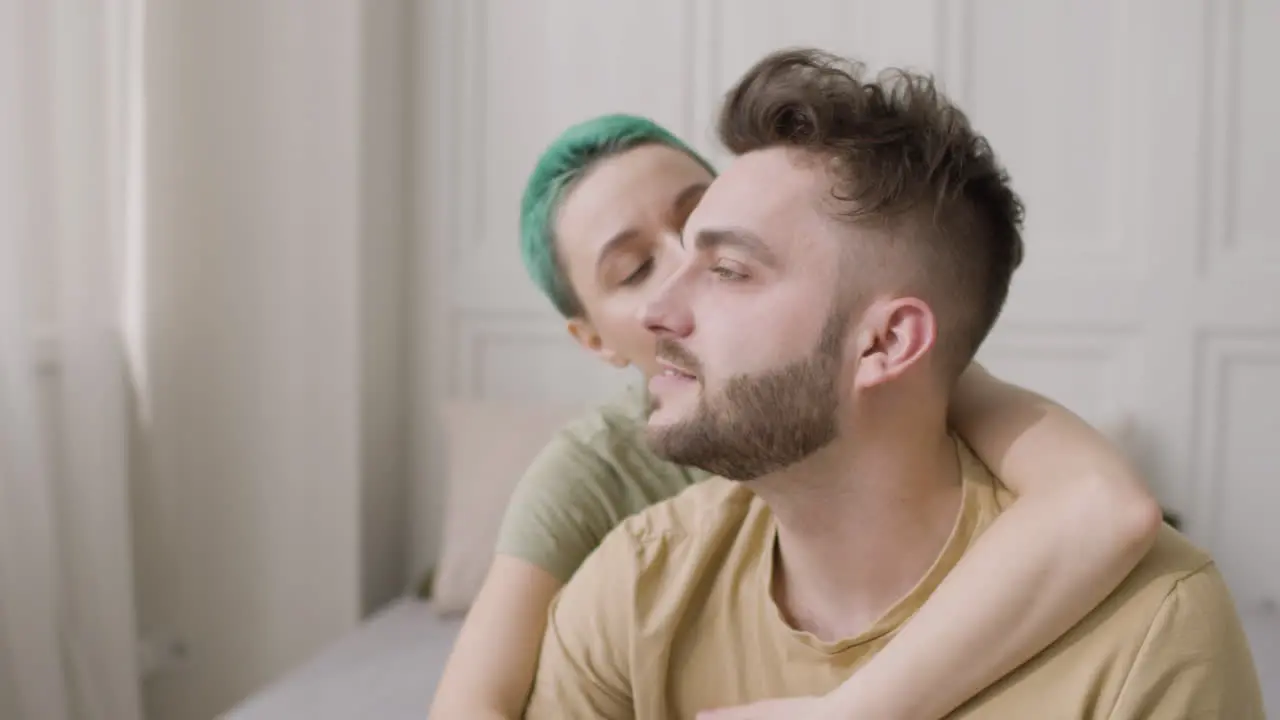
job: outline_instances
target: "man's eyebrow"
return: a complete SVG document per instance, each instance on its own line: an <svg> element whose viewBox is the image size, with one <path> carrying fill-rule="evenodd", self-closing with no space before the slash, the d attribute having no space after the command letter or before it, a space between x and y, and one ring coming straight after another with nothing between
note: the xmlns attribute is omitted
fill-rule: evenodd
<svg viewBox="0 0 1280 720"><path fill-rule="evenodd" d="M700 231L695 238L694 245L697 250L705 251L721 247L735 247L744 250L766 265L777 266L777 258L764 242L757 235L740 228L715 228Z"/></svg>

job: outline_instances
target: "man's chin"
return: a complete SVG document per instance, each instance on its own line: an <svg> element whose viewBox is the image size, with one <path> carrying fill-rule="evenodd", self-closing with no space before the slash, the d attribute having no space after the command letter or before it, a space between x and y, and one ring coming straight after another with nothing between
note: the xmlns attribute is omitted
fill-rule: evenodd
<svg viewBox="0 0 1280 720"><path fill-rule="evenodd" d="M673 427L680 425L686 418L687 413L682 411L678 403L656 403L651 409L647 421L647 426L649 434L659 434Z"/></svg>
<svg viewBox="0 0 1280 720"><path fill-rule="evenodd" d="M699 395L696 388L680 388L676 391L656 392L650 392L648 423L651 428L677 424L693 415L697 410L699 403Z"/></svg>
<svg viewBox="0 0 1280 720"><path fill-rule="evenodd" d="M656 455L665 460L678 463L682 462L682 458L677 457L683 444L681 438L685 429L684 425L677 419L669 421L655 420L652 416L644 431L646 444Z"/></svg>

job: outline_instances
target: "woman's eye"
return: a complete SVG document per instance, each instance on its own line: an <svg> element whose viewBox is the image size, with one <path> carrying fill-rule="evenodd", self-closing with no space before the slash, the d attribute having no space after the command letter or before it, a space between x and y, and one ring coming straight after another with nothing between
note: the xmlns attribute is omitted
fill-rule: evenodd
<svg viewBox="0 0 1280 720"><path fill-rule="evenodd" d="M651 258L646 260L641 264L629 275L624 278L621 284L625 286L629 285L633 285L645 279L651 271L653 266L653 259Z"/></svg>

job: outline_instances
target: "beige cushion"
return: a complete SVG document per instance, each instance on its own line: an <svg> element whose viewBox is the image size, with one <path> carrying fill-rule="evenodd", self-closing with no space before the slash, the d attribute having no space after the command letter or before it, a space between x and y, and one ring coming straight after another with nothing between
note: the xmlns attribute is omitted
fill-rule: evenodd
<svg viewBox="0 0 1280 720"><path fill-rule="evenodd" d="M581 412L581 408L508 404L486 401L452 401L445 406L443 414L447 459L444 518L440 556L432 583L431 600L438 613L462 612L470 607L480 588L491 561L499 529L508 500L525 470L558 429Z"/></svg>

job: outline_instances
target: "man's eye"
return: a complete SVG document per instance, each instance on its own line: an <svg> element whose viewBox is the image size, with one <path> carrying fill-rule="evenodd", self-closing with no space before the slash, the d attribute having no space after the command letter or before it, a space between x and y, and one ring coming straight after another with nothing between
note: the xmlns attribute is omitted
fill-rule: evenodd
<svg viewBox="0 0 1280 720"><path fill-rule="evenodd" d="M722 265L719 265L712 268L712 272L721 279L726 280L740 280L745 279L746 275L733 269Z"/></svg>
<svg viewBox="0 0 1280 720"><path fill-rule="evenodd" d="M653 259L649 258L640 265L631 274L624 278L621 284L625 286L637 284L646 278L652 270L653 264Z"/></svg>

